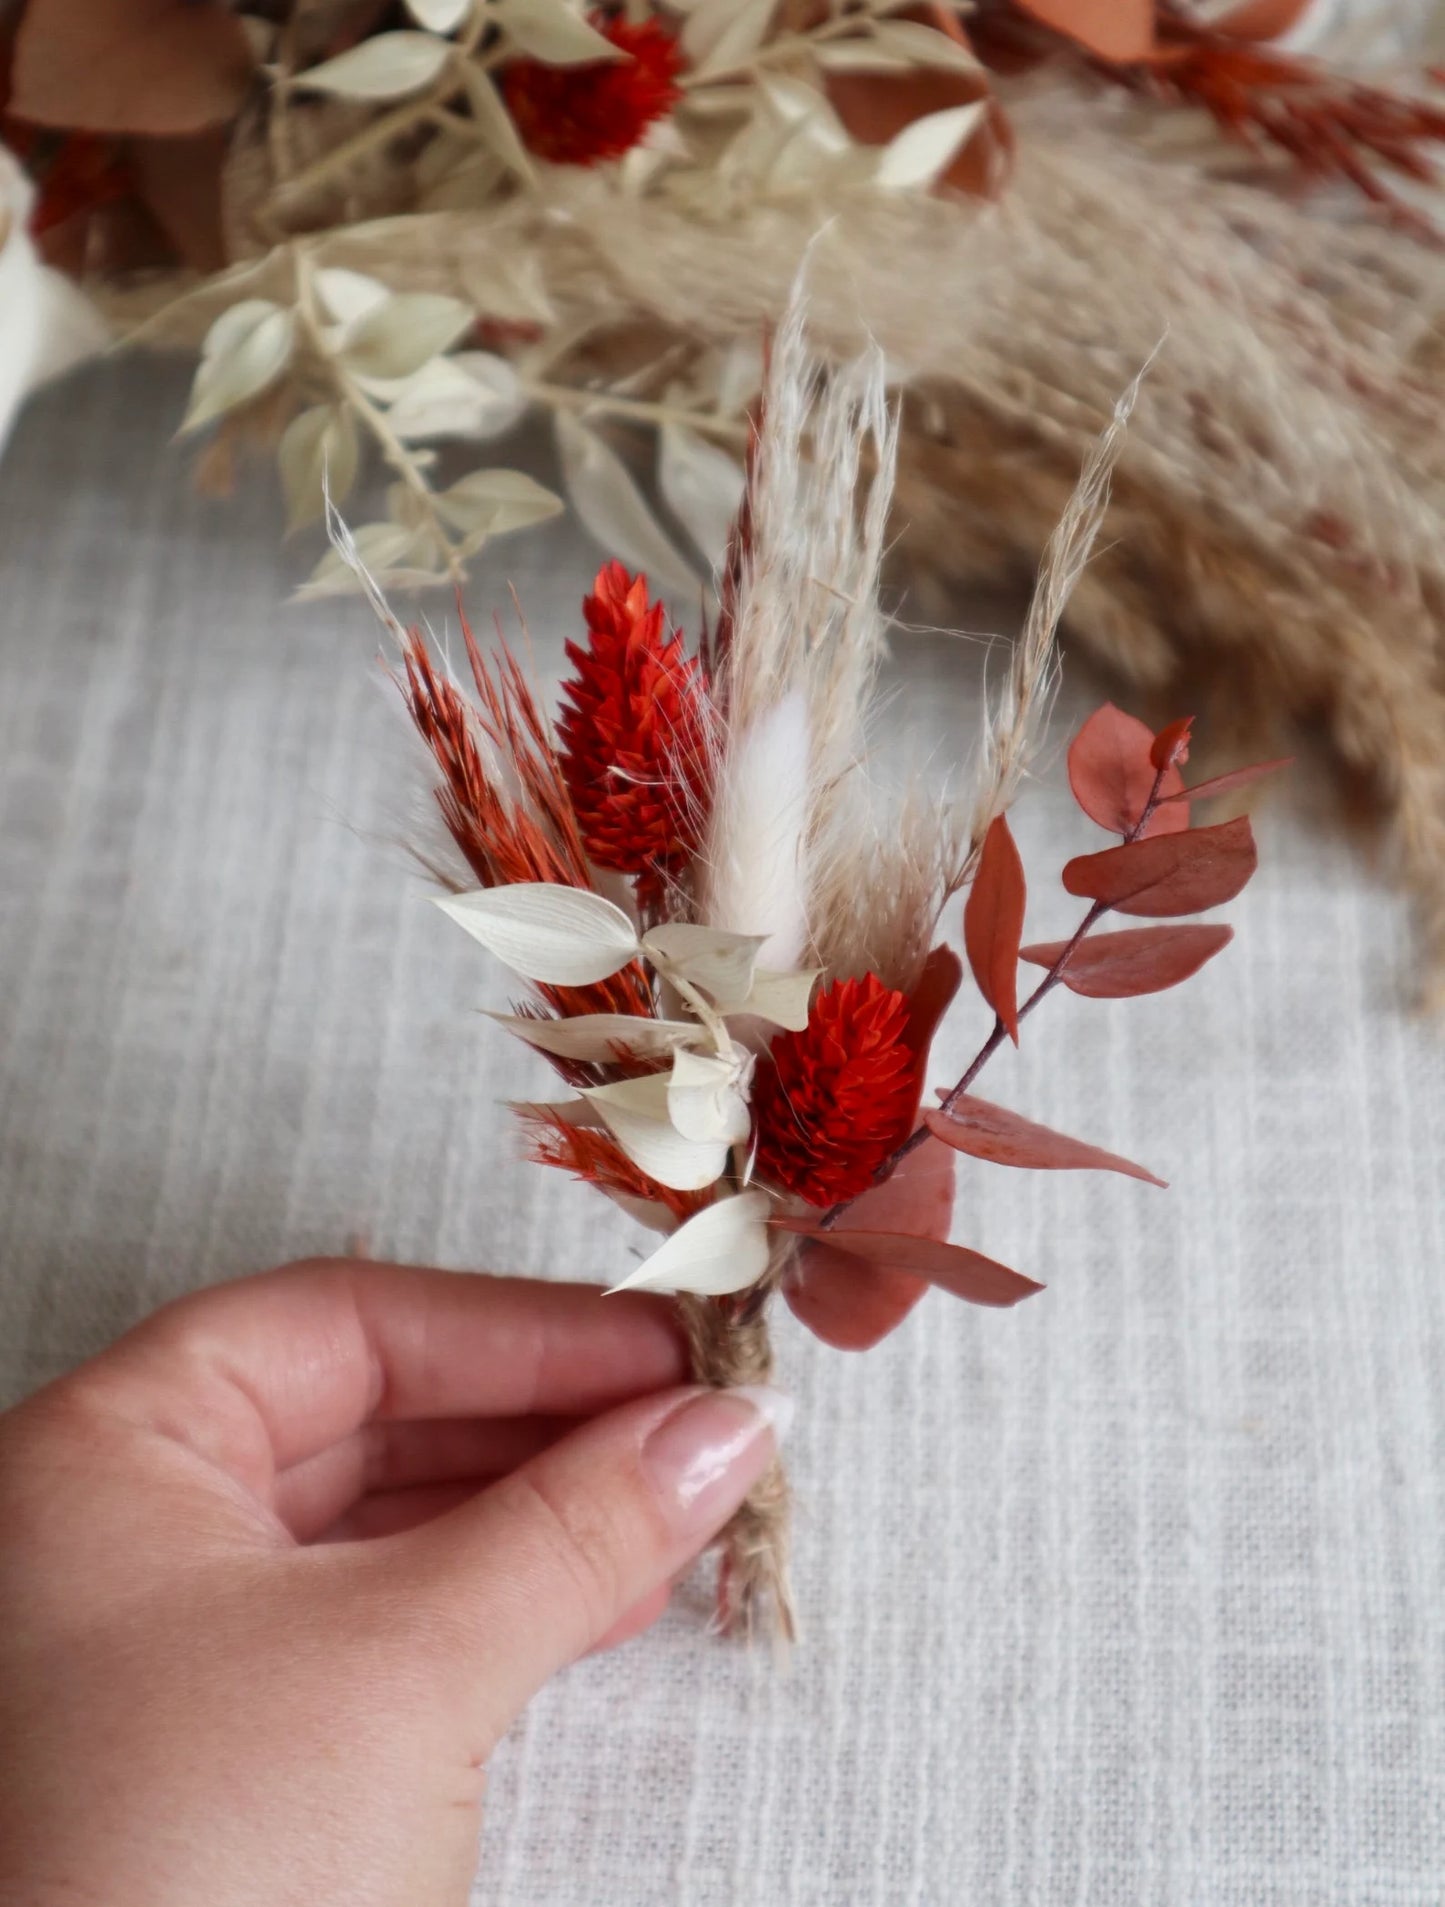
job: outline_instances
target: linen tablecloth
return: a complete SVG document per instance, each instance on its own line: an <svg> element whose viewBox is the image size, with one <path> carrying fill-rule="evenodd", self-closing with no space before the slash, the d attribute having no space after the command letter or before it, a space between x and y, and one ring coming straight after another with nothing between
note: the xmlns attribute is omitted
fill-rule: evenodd
<svg viewBox="0 0 1445 1907"><path fill-rule="evenodd" d="M990 1096L1154 1166L1174 1187L963 1164L955 1236L1046 1280L1049 1290L1011 1313L973 1310L934 1293L882 1349L854 1359L779 1323L783 1380L801 1400L792 1447L803 1640L788 1664L707 1637L702 1576L649 1637L567 1673L538 1700L494 1761L477 1907L1022 1907L1026 1903L1423 1907L1445 1898L1445 1041L1407 1010L1412 955L1402 902L1326 817L1306 772L1261 813L1262 873L1232 909L1238 942L1184 990L1120 1005L1057 996L986 1076ZM423 780L360 605L281 606L316 551L285 553L269 477L224 506L197 500L170 437L184 376L131 363L90 368L30 409L0 475L0 1392L8 1399L53 1376L173 1293L284 1259L361 1245L378 1256L603 1280L625 1268L641 1237L595 1195L516 1161L500 1099L541 1089L546 1071L473 1011L506 998L501 972L435 910L402 847L421 813ZM964 761L977 733L981 643L915 632L896 644L894 732L941 771ZM517 583L542 673L554 672L597 553L566 528L496 545L470 596L478 621ZM1017 815L1040 939L1074 918L1053 877L1066 856L1099 843L1063 788L1061 742L1091 691L1071 670L1050 749ZM985 1028L976 1002L944 1034L935 1072L947 1079Z"/></svg>

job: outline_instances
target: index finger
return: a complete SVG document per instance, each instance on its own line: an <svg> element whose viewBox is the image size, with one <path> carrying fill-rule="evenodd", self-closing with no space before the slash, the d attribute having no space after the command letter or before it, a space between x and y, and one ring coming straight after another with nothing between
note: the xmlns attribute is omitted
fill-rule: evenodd
<svg viewBox="0 0 1445 1907"><path fill-rule="evenodd" d="M103 1387L125 1415L186 1443L254 1488L267 1486L275 1472L318 1454L369 1420L589 1414L685 1379L688 1358L675 1311L667 1302L636 1293L605 1297L599 1288L336 1259L303 1263L192 1294L161 1310L77 1375Z"/></svg>

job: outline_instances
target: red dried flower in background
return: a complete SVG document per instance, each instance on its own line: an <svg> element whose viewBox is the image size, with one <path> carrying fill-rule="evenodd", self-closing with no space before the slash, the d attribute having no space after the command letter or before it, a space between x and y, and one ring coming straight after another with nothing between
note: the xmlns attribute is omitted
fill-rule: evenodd
<svg viewBox="0 0 1445 1907"><path fill-rule="evenodd" d="M564 685L559 725L562 766L587 852L598 866L637 876L639 902L646 908L659 902L669 877L681 872L698 847L710 786L708 739L710 707L706 677L677 634L665 635L663 605L649 604L646 577L633 577L615 560L598 571L593 593L583 604L590 637L587 646L569 642L566 651L578 674Z"/></svg>
<svg viewBox="0 0 1445 1907"><path fill-rule="evenodd" d="M910 1129L918 1097L916 1054L908 1039L909 1009L907 998L871 975L834 983L816 996L805 1030L780 1034L757 1072L753 1100L758 1136L755 1172L760 1180L822 1207L857 1196L868 1187L876 1169Z"/></svg>
<svg viewBox="0 0 1445 1907"><path fill-rule="evenodd" d="M594 12L588 16L591 25L628 57L563 68L527 58L509 63L500 74L503 96L525 146L539 157L556 164L587 166L622 156L639 142L649 125L667 114L682 96L675 79L682 63L674 37L653 20L635 25Z"/></svg>

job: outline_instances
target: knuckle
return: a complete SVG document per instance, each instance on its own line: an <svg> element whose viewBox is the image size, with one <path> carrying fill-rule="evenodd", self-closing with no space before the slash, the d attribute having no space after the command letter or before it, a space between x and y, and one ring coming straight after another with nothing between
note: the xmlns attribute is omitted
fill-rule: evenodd
<svg viewBox="0 0 1445 1907"><path fill-rule="evenodd" d="M561 1589L575 1608L581 1625L589 1635L601 1632L613 1620L623 1598L624 1578L629 1552L636 1552L637 1532L627 1527L630 1520L599 1494L588 1495L558 1488L543 1468L534 1473L518 1472L509 1483L536 1534L541 1565L549 1579L549 1589Z"/></svg>

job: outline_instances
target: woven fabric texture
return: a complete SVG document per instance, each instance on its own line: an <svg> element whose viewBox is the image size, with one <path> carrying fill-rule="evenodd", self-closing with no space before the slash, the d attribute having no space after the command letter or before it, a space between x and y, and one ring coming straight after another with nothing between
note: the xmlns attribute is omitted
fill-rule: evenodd
<svg viewBox="0 0 1445 1907"><path fill-rule="evenodd" d="M1119 1006L1058 996L985 1077L990 1096L1153 1165L1174 1186L963 1165L956 1236L1048 1281L1048 1291L1010 1314L969 1309L935 1293L884 1348L850 1359L779 1324L783 1379L802 1401L792 1447L803 1642L787 1664L709 1638L702 1576L649 1638L571 1671L540 1698L495 1760L476 1907L1003 1907L1177 1903L1182 1907L1436 1907L1445 1870L1445 1038L1408 1013L1409 948L1401 903L1317 811L1319 791L1304 772L1260 816L1263 871L1231 913L1239 940L1185 990ZM473 1012L505 1001L502 975L436 912L400 844L420 814L422 780L359 605L277 606L309 557L282 552L272 486L258 481L225 508L196 500L168 439L184 390L179 373L93 367L28 412L0 478L0 1397L39 1385L175 1292L253 1268L358 1242L378 1256L610 1281L640 1240L598 1197L516 1161L499 1100L541 1088L545 1069ZM892 721L913 755L953 767L977 734L980 645L921 634L899 639ZM501 545L472 592L479 617L518 585L543 674L554 671L597 552L563 529ZM1074 918L1052 875L1093 833L1068 802L1056 743L1016 817L1035 891L1029 931L1051 938ZM940 1079L978 1043L984 1012L961 1011L937 1049ZM1055 732L1088 707L1088 686L1070 675Z"/></svg>

